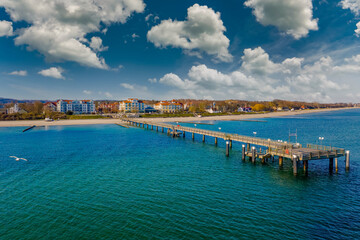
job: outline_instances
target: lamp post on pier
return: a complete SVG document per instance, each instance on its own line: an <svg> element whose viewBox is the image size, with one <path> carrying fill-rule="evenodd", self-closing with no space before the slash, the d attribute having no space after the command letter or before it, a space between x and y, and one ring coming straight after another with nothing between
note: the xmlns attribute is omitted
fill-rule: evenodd
<svg viewBox="0 0 360 240"><path fill-rule="evenodd" d="M319 137L320 147L322 144L323 139L324 141L324 137Z"/></svg>

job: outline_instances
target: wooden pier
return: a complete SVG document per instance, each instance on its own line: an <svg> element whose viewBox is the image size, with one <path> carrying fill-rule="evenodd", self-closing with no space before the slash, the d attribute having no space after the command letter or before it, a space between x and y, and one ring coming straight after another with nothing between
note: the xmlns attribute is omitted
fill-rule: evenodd
<svg viewBox="0 0 360 240"><path fill-rule="evenodd" d="M195 134L202 135L202 142L205 142L206 137L214 137L214 143L217 147L218 139L223 139L226 144L226 156L229 156L233 141L243 143L242 148L242 160L244 161L248 159L255 164L257 159L263 163L277 159L279 163L279 167L282 167L284 160L288 160L292 161L293 173L297 176L301 162L305 173L308 174L309 161L329 159L329 170L331 174L334 170L334 160L335 162L335 171L338 172L338 158L345 156L345 160L346 170L348 171L350 167L350 152L340 148L310 144L307 144L306 147L300 144L296 144L260 138L228 133L181 126L165 123L154 123L143 120L135 119L122 119L124 123L134 126L153 130L160 131L160 127L163 134L166 129L168 135L175 137L183 136L184 138L187 134L191 134L192 139L194 140Z"/></svg>

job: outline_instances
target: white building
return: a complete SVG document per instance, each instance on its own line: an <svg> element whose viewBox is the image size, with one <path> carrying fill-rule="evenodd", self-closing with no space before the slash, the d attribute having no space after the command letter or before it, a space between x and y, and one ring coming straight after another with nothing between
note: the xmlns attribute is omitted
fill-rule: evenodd
<svg viewBox="0 0 360 240"><path fill-rule="evenodd" d="M142 101L135 98L130 98L124 101L120 102L119 106L119 110L122 112L145 112L145 105Z"/></svg>
<svg viewBox="0 0 360 240"><path fill-rule="evenodd" d="M58 100L56 109L58 112L62 112L65 113L69 111L73 112L75 114L88 114L95 113L95 105L93 101L94 100Z"/></svg>
<svg viewBox="0 0 360 240"><path fill-rule="evenodd" d="M11 114L18 113L20 110L18 103L15 103L14 106L9 108L8 110L8 114Z"/></svg>

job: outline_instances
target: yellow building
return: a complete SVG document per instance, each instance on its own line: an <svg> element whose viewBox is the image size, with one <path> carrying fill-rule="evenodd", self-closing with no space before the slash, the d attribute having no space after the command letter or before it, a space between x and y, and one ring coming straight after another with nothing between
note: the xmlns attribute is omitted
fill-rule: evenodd
<svg viewBox="0 0 360 240"><path fill-rule="evenodd" d="M161 111L159 112L169 113L173 113L181 111L183 109L183 105L181 103L175 102L174 100L170 102L166 101L162 101L154 105L154 107L155 109Z"/></svg>
<svg viewBox="0 0 360 240"><path fill-rule="evenodd" d="M143 102L135 98L130 98L127 100L123 101L119 103L119 110L122 112L144 112L145 110L145 106Z"/></svg>

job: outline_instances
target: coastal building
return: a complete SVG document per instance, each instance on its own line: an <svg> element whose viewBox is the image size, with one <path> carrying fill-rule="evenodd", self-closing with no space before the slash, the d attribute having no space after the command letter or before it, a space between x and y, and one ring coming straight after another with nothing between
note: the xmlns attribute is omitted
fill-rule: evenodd
<svg viewBox="0 0 360 240"><path fill-rule="evenodd" d="M122 112L145 112L145 105L143 101L139 100L136 98L130 98L126 100L119 103L119 110Z"/></svg>
<svg viewBox="0 0 360 240"><path fill-rule="evenodd" d="M240 107L239 109L238 107L238 112L251 112L252 110L252 108L250 107Z"/></svg>
<svg viewBox="0 0 360 240"><path fill-rule="evenodd" d="M44 105L44 111L48 110L49 111L53 112L57 111L57 102L46 102Z"/></svg>
<svg viewBox="0 0 360 240"><path fill-rule="evenodd" d="M214 101L213 103L210 107L209 105L205 110L206 112L211 113L219 113L222 111L218 111L216 105L216 104Z"/></svg>
<svg viewBox="0 0 360 240"><path fill-rule="evenodd" d="M145 105L145 113L154 113L159 111L157 110L151 106L147 105Z"/></svg>
<svg viewBox="0 0 360 240"><path fill-rule="evenodd" d="M13 107L10 107L7 111L8 114L12 114L17 113L20 111L20 108L18 103L15 103Z"/></svg>
<svg viewBox="0 0 360 240"><path fill-rule="evenodd" d="M93 101L94 100L58 100L56 109L58 112L62 112L65 113L69 111L74 113L75 114L90 114L95 113L95 105Z"/></svg>
<svg viewBox="0 0 360 240"><path fill-rule="evenodd" d="M154 105L154 108L159 111L165 113L172 113L181 111L183 109L183 105L181 103L177 102L174 100L170 101L172 102L164 101L162 101Z"/></svg>

